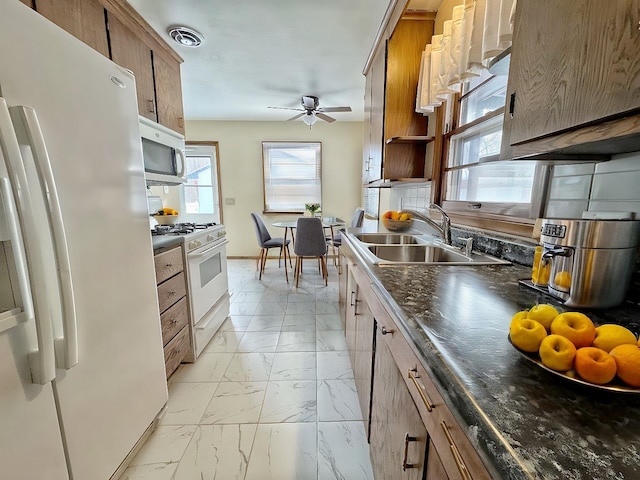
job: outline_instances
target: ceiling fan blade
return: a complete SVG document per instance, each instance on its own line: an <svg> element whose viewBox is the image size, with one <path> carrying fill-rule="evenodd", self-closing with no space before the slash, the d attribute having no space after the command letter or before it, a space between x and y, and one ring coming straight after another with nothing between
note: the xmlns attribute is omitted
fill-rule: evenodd
<svg viewBox="0 0 640 480"><path fill-rule="evenodd" d="M352 111L351 107L345 106L341 107L321 107L317 110L320 112L350 112Z"/></svg>
<svg viewBox="0 0 640 480"><path fill-rule="evenodd" d="M287 121L290 121L295 120L307 114L304 112L299 114L291 118L287 119Z"/></svg>
<svg viewBox="0 0 640 480"><path fill-rule="evenodd" d="M335 121L335 119L325 114L320 112L316 112L316 116L321 119L329 123L331 123Z"/></svg>
<svg viewBox="0 0 640 480"><path fill-rule="evenodd" d="M276 107L270 106L266 108L275 109L280 109L289 110L302 111L304 112L305 110L297 108L283 107Z"/></svg>

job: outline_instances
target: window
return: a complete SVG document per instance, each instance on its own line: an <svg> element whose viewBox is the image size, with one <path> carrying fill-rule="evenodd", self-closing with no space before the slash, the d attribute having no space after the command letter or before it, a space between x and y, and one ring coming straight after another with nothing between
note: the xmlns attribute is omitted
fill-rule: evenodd
<svg viewBox="0 0 640 480"><path fill-rule="evenodd" d="M444 171L444 202L448 210L468 214L472 212L476 215L491 214L511 217L528 218L535 218L539 215L540 199L536 192L545 174L545 168L532 161L497 161L501 147L503 118L506 93L506 76L492 76L486 71L482 76L475 78L466 84L460 99L459 126L451 132L447 161Z"/></svg>
<svg viewBox="0 0 640 480"><path fill-rule="evenodd" d="M193 221L212 221L218 223L222 221L220 208L219 179L217 151L217 143L204 145L186 144L186 156L185 173L186 181L181 190L181 204L182 212L191 216Z"/></svg>
<svg viewBox="0 0 640 480"><path fill-rule="evenodd" d="M263 142L264 211L282 213L304 213L306 203L321 203L321 143L287 142Z"/></svg>

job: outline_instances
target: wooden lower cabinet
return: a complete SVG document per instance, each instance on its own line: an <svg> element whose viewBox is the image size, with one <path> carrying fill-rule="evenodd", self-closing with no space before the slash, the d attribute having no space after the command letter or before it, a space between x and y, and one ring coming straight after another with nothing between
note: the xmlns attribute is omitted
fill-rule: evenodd
<svg viewBox="0 0 640 480"><path fill-rule="evenodd" d="M370 454L375 478L379 480L410 479L457 480L491 480L491 476L453 413L445 403L428 364L418 356L390 308L386 294L372 281L347 244L341 247L348 262L345 293L346 299L345 332L358 395L370 443Z"/></svg>
<svg viewBox="0 0 640 480"><path fill-rule="evenodd" d="M189 321L188 301L183 256L182 245L157 252L154 259L158 292L158 298L164 350L166 375L168 379L191 350L191 335Z"/></svg>
<svg viewBox="0 0 640 480"><path fill-rule="evenodd" d="M375 479L387 480L402 479L423 479L427 449L429 438L418 411L400 373L392 355L385 343L379 329L376 329L376 349L374 367L374 377L371 408L370 452Z"/></svg>
<svg viewBox="0 0 640 480"><path fill-rule="evenodd" d="M354 377L364 423L365 431L369 436L369 427L372 380L374 339L374 317L366 302L362 300L357 303L356 318L354 368Z"/></svg>

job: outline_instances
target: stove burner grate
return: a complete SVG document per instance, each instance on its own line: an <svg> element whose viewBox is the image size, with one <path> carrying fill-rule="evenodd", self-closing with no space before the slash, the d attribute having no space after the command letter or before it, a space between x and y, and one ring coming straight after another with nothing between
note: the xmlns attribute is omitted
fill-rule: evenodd
<svg viewBox="0 0 640 480"><path fill-rule="evenodd" d="M197 230L203 230L210 227L218 225L215 223L179 223L172 225L156 225L154 229L151 231L152 235L165 235L167 234L184 235L192 233Z"/></svg>

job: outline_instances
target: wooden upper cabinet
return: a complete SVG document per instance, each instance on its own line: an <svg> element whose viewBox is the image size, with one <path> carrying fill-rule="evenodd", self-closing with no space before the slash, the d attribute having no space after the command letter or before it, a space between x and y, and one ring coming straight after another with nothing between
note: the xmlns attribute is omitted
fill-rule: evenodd
<svg viewBox="0 0 640 480"><path fill-rule="evenodd" d="M150 48L125 26L112 14L108 14L108 23L112 60L116 63L132 71L135 75L139 114L154 121L158 122L154 83L152 53Z"/></svg>
<svg viewBox="0 0 640 480"><path fill-rule="evenodd" d="M168 59L158 54L154 54L153 59L158 117L158 122L167 127L183 134L185 133L180 68L180 63L172 59Z"/></svg>
<svg viewBox="0 0 640 480"><path fill-rule="evenodd" d="M519 0L517 5L507 98L507 114L512 106L513 117L506 114L505 127L510 129L510 144L514 145L637 112L640 108L640 32L638 28L640 17L640 0L613 1L587 0L558 1L554 0Z"/></svg>
<svg viewBox="0 0 640 480"><path fill-rule="evenodd" d="M366 76L365 95L365 132L363 156L363 183L365 184L382 178L382 169L383 133L386 60L386 43L383 43L375 55Z"/></svg>
<svg viewBox="0 0 640 480"><path fill-rule="evenodd" d="M38 0L35 4L36 11L68 32L105 56L109 58L109 47L105 22L105 13L103 5L97 0Z"/></svg>
<svg viewBox="0 0 640 480"><path fill-rule="evenodd" d="M387 47L384 107L384 134L383 175L385 179L425 178L425 166L426 144L423 140L404 140L411 137L427 137L427 117L415 112L415 107L422 52L431 39L434 27L433 16L426 15L422 17L401 18L394 30ZM404 139L399 142L395 141L398 137Z"/></svg>
<svg viewBox="0 0 640 480"><path fill-rule="evenodd" d="M31 8L34 8L33 1L34 0L21 0L21 2L25 4Z"/></svg>

